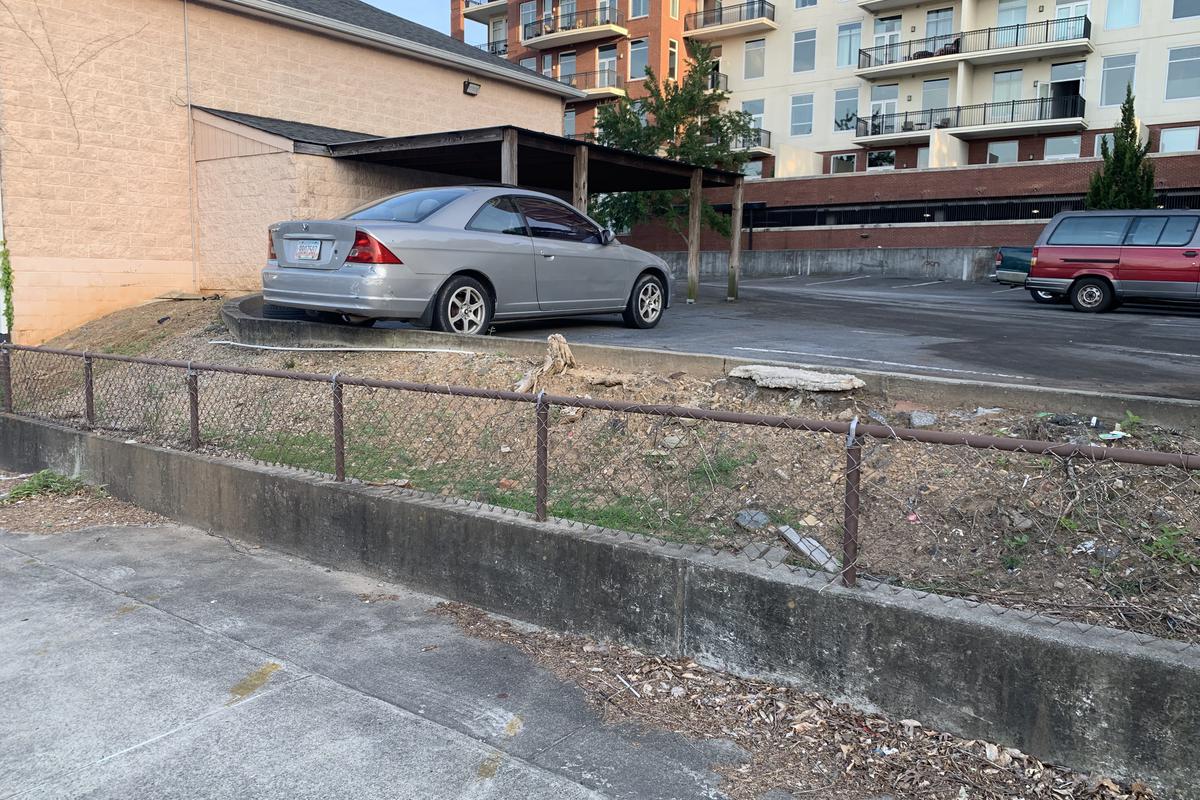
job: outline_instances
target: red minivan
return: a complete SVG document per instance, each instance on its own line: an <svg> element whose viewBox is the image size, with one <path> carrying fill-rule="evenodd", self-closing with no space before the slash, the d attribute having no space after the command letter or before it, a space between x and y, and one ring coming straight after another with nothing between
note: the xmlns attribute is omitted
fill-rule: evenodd
<svg viewBox="0 0 1200 800"><path fill-rule="evenodd" d="M1117 307L1126 299L1200 300L1200 211L1137 210L1133 211L1084 211L1059 213L1046 226L1036 244L1026 288L1065 296L1078 311L1101 312Z"/></svg>

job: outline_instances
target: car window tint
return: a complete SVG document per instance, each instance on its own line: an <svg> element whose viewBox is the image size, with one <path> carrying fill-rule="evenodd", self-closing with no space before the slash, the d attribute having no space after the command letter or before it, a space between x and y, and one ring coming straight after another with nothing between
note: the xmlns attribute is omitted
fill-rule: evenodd
<svg viewBox="0 0 1200 800"><path fill-rule="evenodd" d="M1162 246L1169 246L1182 247L1190 244L1195 233L1200 217L1190 216L1174 216L1169 218L1160 237L1158 244Z"/></svg>
<svg viewBox="0 0 1200 800"><path fill-rule="evenodd" d="M1094 216L1069 217L1061 221L1047 242L1051 245L1116 246L1121 245L1130 217L1105 215Z"/></svg>
<svg viewBox="0 0 1200 800"><path fill-rule="evenodd" d="M495 198L484 205L476 214L467 227L472 230L523 236L527 235L524 219L510 198Z"/></svg>
<svg viewBox="0 0 1200 800"><path fill-rule="evenodd" d="M415 223L422 221L451 202L465 195L470 190L464 189L441 188L417 190L402 193L352 211L344 218L352 220L377 220Z"/></svg>
<svg viewBox="0 0 1200 800"><path fill-rule="evenodd" d="M531 235L536 238L553 239L589 243L600 243L600 232L596 227L572 208L556 202L534 198L520 198L520 204L529 226Z"/></svg>
<svg viewBox="0 0 1200 800"><path fill-rule="evenodd" d="M1167 217L1137 217L1125 238L1125 244L1130 245L1153 246L1157 244L1167 222Z"/></svg>

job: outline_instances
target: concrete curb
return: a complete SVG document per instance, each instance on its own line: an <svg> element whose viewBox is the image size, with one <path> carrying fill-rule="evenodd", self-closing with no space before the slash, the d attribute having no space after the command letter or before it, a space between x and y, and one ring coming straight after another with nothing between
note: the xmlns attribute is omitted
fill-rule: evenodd
<svg viewBox="0 0 1200 800"><path fill-rule="evenodd" d="M891 400L972 408L1000 406L1023 412L1051 411L1120 420L1128 410L1152 424L1187 431L1200 430L1200 401L928 377L854 368L853 372L866 383L865 391ZM265 319L252 311L261 301L259 294L229 300L221 310L222 319L236 341L245 344L290 347L373 347L428 348L496 353L539 359L546 353L544 340L468 336L417 329L367 329L295 319ZM571 343L572 350L584 365L617 371L673 373L682 371L699 378L720 379L740 365L770 364L805 368L823 372L845 372L825 365L728 357L718 355Z"/></svg>
<svg viewBox="0 0 1200 800"><path fill-rule="evenodd" d="M1011 612L1003 615L965 602L884 587L849 591L806 572L596 528L534 522L526 515L363 484L340 484L306 473L133 444L9 415L0 415L0 467L22 471L51 468L105 485L112 495L214 533L258 543L333 567L383 576L418 589L544 626L680 655L732 672L798 684L849 702L969 737L1002 742L1057 764L1151 782L1165 796L1200 800L1200 653L1172 643Z"/></svg>

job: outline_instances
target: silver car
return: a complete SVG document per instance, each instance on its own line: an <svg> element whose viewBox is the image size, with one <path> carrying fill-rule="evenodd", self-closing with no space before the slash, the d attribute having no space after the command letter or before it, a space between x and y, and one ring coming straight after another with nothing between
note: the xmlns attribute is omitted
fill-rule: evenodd
<svg viewBox="0 0 1200 800"><path fill-rule="evenodd" d="M268 303L336 315L348 322L368 325L381 318L413 321L445 331L469 334L487 333L493 321L585 314L621 313L628 325L644 329L656 326L669 302L669 269L661 258L619 243L612 233L553 196L504 186L474 187L466 186L421 189L399 193L355 210L338 220L283 222L270 227L268 265L263 271L264 300Z"/></svg>

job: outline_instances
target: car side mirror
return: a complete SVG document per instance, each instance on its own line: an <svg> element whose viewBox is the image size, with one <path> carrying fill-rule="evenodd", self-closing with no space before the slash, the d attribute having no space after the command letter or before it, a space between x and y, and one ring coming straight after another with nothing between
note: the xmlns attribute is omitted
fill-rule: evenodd
<svg viewBox="0 0 1200 800"><path fill-rule="evenodd" d="M616 241L616 237L614 233L611 229L606 228L601 231L600 238L601 244L605 246L611 245L612 243Z"/></svg>

